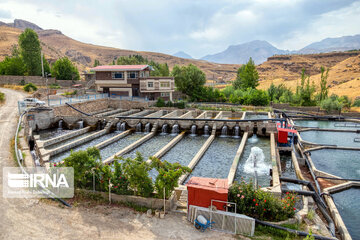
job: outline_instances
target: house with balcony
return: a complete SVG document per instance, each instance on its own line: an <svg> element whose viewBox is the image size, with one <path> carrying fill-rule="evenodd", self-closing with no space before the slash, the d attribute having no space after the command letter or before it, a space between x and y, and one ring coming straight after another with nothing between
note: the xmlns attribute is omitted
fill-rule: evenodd
<svg viewBox="0 0 360 240"><path fill-rule="evenodd" d="M156 77L150 76L150 72L154 69L149 65L104 65L92 68L91 70L95 72L95 87L97 92L106 93L117 96L142 97L147 98L150 100L155 100L161 96L164 100L172 100L173 94L175 88L174 77Z"/></svg>

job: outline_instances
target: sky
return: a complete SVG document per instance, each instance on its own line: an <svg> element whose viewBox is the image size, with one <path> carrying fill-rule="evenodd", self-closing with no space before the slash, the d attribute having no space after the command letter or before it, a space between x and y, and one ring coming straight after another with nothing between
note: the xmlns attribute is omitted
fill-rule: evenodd
<svg viewBox="0 0 360 240"><path fill-rule="evenodd" d="M332 37L360 34L360 1L342 0L236 0L111 0L104 1L86 0L8 0L0 0L0 21L11 22L15 19L23 19L34 23L44 29L57 29L69 37L83 42L132 50L160 52L168 54L183 51L196 58L200 58L208 54L213 54L224 50L230 45L235 45L254 40L266 40L279 49L290 50L298 50L313 42Z"/></svg>

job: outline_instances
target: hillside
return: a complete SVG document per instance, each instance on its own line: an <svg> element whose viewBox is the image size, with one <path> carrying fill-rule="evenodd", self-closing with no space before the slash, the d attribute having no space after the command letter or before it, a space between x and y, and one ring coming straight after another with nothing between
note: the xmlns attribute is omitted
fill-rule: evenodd
<svg viewBox="0 0 360 240"><path fill-rule="evenodd" d="M206 74L208 79L223 79L227 81L231 80L235 75L239 65L233 64L219 64L198 60L180 58L165 54L152 52L147 52L127 50L101 46L79 42L71 38L66 36L57 30L37 30L45 56L51 63L60 57L66 56L70 59L75 62L80 71L88 69L93 65L95 59L99 60L101 64L110 64L115 59L120 56L127 56L133 54L139 54L152 60L162 63L167 62L170 68L177 64L184 65L191 63L199 67ZM0 60L11 54L11 46L17 44L18 36L21 34L22 30L5 25L1 25L0 28Z"/></svg>
<svg viewBox="0 0 360 240"><path fill-rule="evenodd" d="M279 56L270 58L268 61L258 67L261 79L259 88L266 89L273 83L276 85L283 83L288 87L295 90L298 83L300 83L300 76L302 67L304 67L308 70L307 73L311 75L310 80L314 82L316 87L319 88L320 78L320 66L330 67L328 81L330 94L334 93L338 95L347 95L353 99L360 96L360 52L345 52L343 53L330 53L322 54L300 55Z"/></svg>

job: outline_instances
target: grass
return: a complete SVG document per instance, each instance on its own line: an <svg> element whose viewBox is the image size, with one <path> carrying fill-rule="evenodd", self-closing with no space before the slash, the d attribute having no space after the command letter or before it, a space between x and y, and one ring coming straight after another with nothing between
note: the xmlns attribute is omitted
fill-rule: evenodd
<svg viewBox="0 0 360 240"><path fill-rule="evenodd" d="M1 92L0 93L0 103L4 103L5 101L5 94Z"/></svg>
<svg viewBox="0 0 360 240"><path fill-rule="evenodd" d="M312 221L313 220L315 216L315 212L314 209L310 209L307 214L307 218Z"/></svg>
<svg viewBox="0 0 360 240"><path fill-rule="evenodd" d="M302 237L300 237L292 233L282 230L266 226L258 225L256 225L254 236L252 239L258 239L256 240L264 239L281 240L285 239L294 240L302 239ZM301 230L299 224L281 224L280 226L296 230Z"/></svg>

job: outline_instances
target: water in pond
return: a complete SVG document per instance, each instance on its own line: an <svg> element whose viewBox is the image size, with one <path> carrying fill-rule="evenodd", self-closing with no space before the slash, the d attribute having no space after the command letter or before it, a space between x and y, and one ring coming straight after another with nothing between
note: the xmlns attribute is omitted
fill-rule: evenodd
<svg viewBox="0 0 360 240"><path fill-rule="evenodd" d="M268 115L266 114L256 114L246 113L245 118L246 119L268 119Z"/></svg>
<svg viewBox="0 0 360 240"><path fill-rule="evenodd" d="M118 152L129 145L143 137L144 137L144 134L139 133L135 133L130 135L129 135L111 144L100 150L100 153L103 160L104 160Z"/></svg>
<svg viewBox="0 0 360 240"><path fill-rule="evenodd" d="M350 132L341 132L319 131L303 131L305 132L300 132L300 134L303 140L319 144L332 145L342 146L349 147L359 147L360 149L360 142L355 142L354 139L356 138L360 138L360 133Z"/></svg>
<svg viewBox="0 0 360 240"><path fill-rule="evenodd" d="M360 239L360 217L359 219L360 212L360 188L351 188L347 190L332 194L333 199L338 210L353 240Z"/></svg>
<svg viewBox="0 0 360 240"><path fill-rule="evenodd" d="M297 177L295 171L294 166L292 163L292 159L291 154L285 155L287 154L281 154L280 156L281 168L282 172L281 176L284 177L290 178L297 179ZM288 188L291 190L302 190L302 189L301 185L292 183L284 182L281 184L285 184L287 188Z"/></svg>
<svg viewBox="0 0 360 240"><path fill-rule="evenodd" d="M47 140L69 133L74 130L60 129L54 128L52 129L40 130L39 133L34 132L35 135L39 135L40 136L40 140L44 141Z"/></svg>
<svg viewBox="0 0 360 240"><path fill-rule="evenodd" d="M87 132L72 138L59 142L46 147L44 148L48 150L57 148L58 147L65 145L71 142L73 142L82 138L90 135L96 133L93 131L89 131L91 132Z"/></svg>
<svg viewBox="0 0 360 240"><path fill-rule="evenodd" d="M340 129L349 130L360 129L360 123L351 122L341 121L335 121L315 120L297 120L293 122L296 123L294 124L300 126L305 127L321 128L332 129Z"/></svg>
<svg viewBox="0 0 360 240"><path fill-rule="evenodd" d="M71 150L75 151L86 150L87 148L92 147L120 133L116 132L113 132L94 139L90 141L76 147ZM70 155L71 151L69 150L51 157L50 160L52 162L57 162L62 161L62 160Z"/></svg>
<svg viewBox="0 0 360 240"><path fill-rule="evenodd" d="M165 160L172 163L178 162L182 165L187 166L205 142L207 139L207 137L199 136L191 136L187 135L179 142L168 152L161 158L161 160Z"/></svg>
<svg viewBox="0 0 360 240"><path fill-rule="evenodd" d="M140 146L129 153L124 155L123 157L125 158L129 157L133 158L136 157L136 152L140 152L143 158L146 159L153 155L163 147L174 138L173 136L169 135L160 135L160 134L151 138L151 139L144 143L140 145Z"/></svg>
<svg viewBox="0 0 360 240"><path fill-rule="evenodd" d="M262 187L266 187L270 185L270 177L269 170L271 167L270 142L269 138L256 137L256 141L255 142L253 137L252 137L247 140L244 150L244 151L240 159L238 167L236 173L235 177L235 181L241 181L243 176L244 181L248 181L254 178L254 174L252 173L247 173L245 168L251 153L251 150L253 147L257 147L261 149L264 155L264 169L260 172L258 172L258 184Z"/></svg>
<svg viewBox="0 0 360 240"><path fill-rule="evenodd" d="M187 181L193 176L201 177L218 178L228 178L229 171L240 143L240 139L230 138L215 138L215 139L193 170L186 181Z"/></svg>
<svg viewBox="0 0 360 240"><path fill-rule="evenodd" d="M343 178L347 178L360 179L360 151L349 150L333 149L324 149L311 152L311 158L316 168L320 170Z"/></svg>

